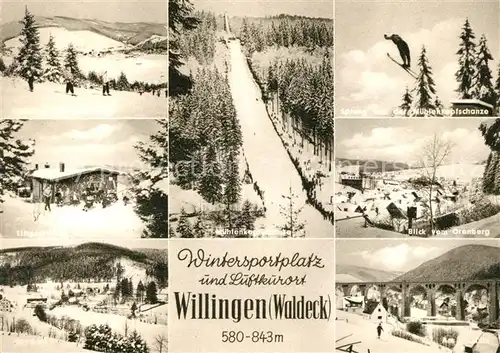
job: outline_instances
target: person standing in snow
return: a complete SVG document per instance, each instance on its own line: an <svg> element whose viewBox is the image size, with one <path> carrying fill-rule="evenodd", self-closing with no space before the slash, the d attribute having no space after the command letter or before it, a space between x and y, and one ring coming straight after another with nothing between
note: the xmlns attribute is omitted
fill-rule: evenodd
<svg viewBox="0 0 500 353"><path fill-rule="evenodd" d="M33 92L34 88L34 82L35 80L34 73L30 68L27 72L27 80L29 87L30 92Z"/></svg>
<svg viewBox="0 0 500 353"><path fill-rule="evenodd" d="M110 96L109 83L109 78L107 72L108 71L104 71L101 77L103 86L103 96L107 96L106 95Z"/></svg>
<svg viewBox="0 0 500 353"><path fill-rule="evenodd" d="M64 78L66 85L66 93L67 95L70 91L73 96L74 94L74 76L69 68L66 68L64 71Z"/></svg>
<svg viewBox="0 0 500 353"><path fill-rule="evenodd" d="M47 211L51 211L50 205L52 196L52 189L50 185L47 185L44 190L43 193L45 207L44 210Z"/></svg>
<svg viewBox="0 0 500 353"><path fill-rule="evenodd" d="M378 327L377 325L377 331L378 337L376 338L380 339L381 335L381 334L383 331L382 323L379 323Z"/></svg>

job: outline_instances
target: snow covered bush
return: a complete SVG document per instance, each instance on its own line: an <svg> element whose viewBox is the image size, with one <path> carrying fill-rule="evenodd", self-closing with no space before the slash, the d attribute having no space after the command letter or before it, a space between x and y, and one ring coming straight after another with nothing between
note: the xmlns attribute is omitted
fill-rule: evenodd
<svg viewBox="0 0 500 353"><path fill-rule="evenodd" d="M111 329L107 324L98 326L94 324L88 327L85 331L85 340L84 349L92 350L100 352L117 353L150 353L149 348L137 331L132 332L132 334L128 336L124 336L117 333L113 333Z"/></svg>
<svg viewBox="0 0 500 353"><path fill-rule="evenodd" d="M425 337L426 335L426 329L422 322L418 321L411 321L413 322L408 322L406 327L407 331L411 333L421 337Z"/></svg>
<svg viewBox="0 0 500 353"><path fill-rule="evenodd" d="M78 340L78 333L77 335L76 331L70 331L68 335L68 341L71 342L77 342Z"/></svg>

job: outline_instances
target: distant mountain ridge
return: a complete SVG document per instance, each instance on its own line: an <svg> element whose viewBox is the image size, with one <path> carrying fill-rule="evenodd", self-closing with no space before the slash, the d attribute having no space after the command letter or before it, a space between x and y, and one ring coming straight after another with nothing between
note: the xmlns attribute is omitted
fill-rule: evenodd
<svg viewBox="0 0 500 353"><path fill-rule="evenodd" d="M166 285L168 276L168 257L166 249L144 249L136 250L108 244L92 242L73 246L23 247L19 248L0 249L0 284L6 285L11 284L24 284L35 281L44 281L50 278L56 280L88 281L92 280L103 281L110 281L116 278L116 264L121 263L143 271L146 275L156 278L160 284Z"/></svg>
<svg viewBox="0 0 500 353"><path fill-rule="evenodd" d="M336 158L336 163L341 168L349 166L355 166L359 164L360 167L364 167L364 173L386 172L390 172L400 170L412 169L413 167L407 163L395 161L369 160L356 159L342 158Z"/></svg>
<svg viewBox="0 0 500 353"><path fill-rule="evenodd" d="M396 278L395 281L461 281L468 280L495 279L500 279L500 247L492 246L471 244L458 247L449 251L444 254L426 262L412 270Z"/></svg>
<svg viewBox="0 0 500 353"><path fill-rule="evenodd" d="M35 19L38 27L61 27L71 31L80 31L87 30L126 44L136 45L142 42L144 43L155 36L165 37L167 35L166 24L150 22L150 23L143 22L131 23L109 22L98 20L83 19L61 16L46 17L36 16ZM9 22L0 26L0 38L2 42L19 36L22 28L22 24L18 22Z"/></svg>
<svg viewBox="0 0 500 353"><path fill-rule="evenodd" d="M336 271L337 281L342 282L344 278L351 278L351 280L357 279L361 282L381 282L390 281L403 273L401 272L389 271L359 266L354 265L336 264Z"/></svg>

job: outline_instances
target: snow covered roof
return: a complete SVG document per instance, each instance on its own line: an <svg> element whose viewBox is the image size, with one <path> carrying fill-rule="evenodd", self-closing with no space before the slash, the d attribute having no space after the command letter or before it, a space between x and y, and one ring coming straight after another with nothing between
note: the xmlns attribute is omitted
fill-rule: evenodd
<svg viewBox="0 0 500 353"><path fill-rule="evenodd" d="M47 168L35 170L32 174L32 178L43 179L45 180L56 181L67 179L75 176L80 175L86 174L94 172L101 172L109 174L121 174L121 172L114 170L106 168L98 167L91 168L85 168L83 169L67 170L61 173L60 169L52 168Z"/></svg>
<svg viewBox="0 0 500 353"><path fill-rule="evenodd" d="M365 310L362 312L371 315L375 310L377 307L378 309L380 302L370 301L365 304ZM383 308L380 304L381 309L383 309Z"/></svg>
<svg viewBox="0 0 500 353"><path fill-rule="evenodd" d="M449 101L453 104L473 104L480 105L493 109L493 107L492 105L480 100L476 99L459 99L461 100L457 100Z"/></svg>

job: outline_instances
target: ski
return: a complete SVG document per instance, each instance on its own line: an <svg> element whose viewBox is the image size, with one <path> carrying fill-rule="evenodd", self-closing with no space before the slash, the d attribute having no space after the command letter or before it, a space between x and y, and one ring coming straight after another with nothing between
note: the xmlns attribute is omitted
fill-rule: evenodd
<svg viewBox="0 0 500 353"><path fill-rule="evenodd" d="M411 76L415 79L417 79L417 75L410 69L405 67L393 58L391 57L389 53L387 53L387 55L390 59L404 70Z"/></svg>

